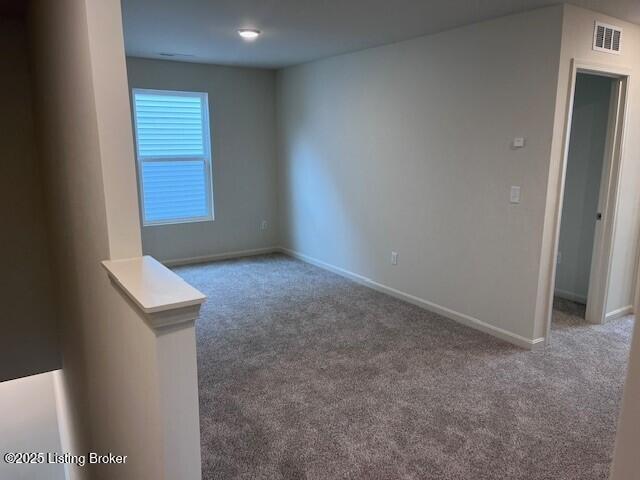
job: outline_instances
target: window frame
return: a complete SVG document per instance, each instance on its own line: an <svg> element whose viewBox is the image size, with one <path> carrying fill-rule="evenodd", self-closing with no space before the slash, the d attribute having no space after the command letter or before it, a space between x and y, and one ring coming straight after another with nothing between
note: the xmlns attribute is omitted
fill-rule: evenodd
<svg viewBox="0 0 640 480"><path fill-rule="evenodd" d="M140 212L143 227L152 226L203 222L211 222L215 220L214 209L211 138L208 92L201 92L161 89L131 88L131 95L135 142L136 167L138 179L138 189ZM136 93L144 94L180 96L191 97L200 97L203 107L202 127L203 131L203 144L205 151L203 156L190 156L180 155L172 157L165 157L141 156L139 150ZM148 221L145 216L144 195L143 163L147 161L153 162L176 161L204 161L206 204L209 213L205 216Z"/></svg>

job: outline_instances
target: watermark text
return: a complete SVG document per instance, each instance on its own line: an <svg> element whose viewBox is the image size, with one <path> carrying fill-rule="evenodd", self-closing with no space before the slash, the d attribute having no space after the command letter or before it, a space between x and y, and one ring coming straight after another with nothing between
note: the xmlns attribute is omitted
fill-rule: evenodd
<svg viewBox="0 0 640 480"><path fill-rule="evenodd" d="M3 456L4 462L8 464L63 464L76 465L81 467L90 464L125 464L127 460L127 455L117 455L110 452L105 454L100 454L95 452L91 452L85 455L73 455L68 453L46 452L6 452Z"/></svg>

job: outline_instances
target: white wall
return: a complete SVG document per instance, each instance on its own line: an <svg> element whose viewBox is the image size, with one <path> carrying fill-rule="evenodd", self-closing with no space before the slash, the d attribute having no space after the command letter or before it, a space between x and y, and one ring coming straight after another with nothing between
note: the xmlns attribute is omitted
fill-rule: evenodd
<svg viewBox="0 0 640 480"><path fill-rule="evenodd" d="M640 191L637 187L640 181L640 137L633 132L640 131L640 83L637 78L640 74L640 26L629 23L594 12L569 5L563 5L563 33L555 114L553 141L548 181L547 210L542 248L543 263L539 275L540 286L536 312L536 330L543 333L548 315L549 273L552 269L554 261L552 252L556 218L554 214L559 198L565 120L569 101L571 65L571 59L624 69L631 75L630 97L631 101L627 115L626 136L622 159L617 221L615 227L612 266L606 311L610 312L633 305L634 288L637 260L637 248L639 237L639 215ZM620 26L624 29L624 45L620 56L592 50L593 27L596 20Z"/></svg>
<svg viewBox="0 0 640 480"><path fill-rule="evenodd" d="M637 478L640 471L640 455L638 455L638 445L640 441L640 403L638 399L640 395L640 329L636 323L633 334L629 361L620 417L619 416L613 462L611 468L610 480L628 480ZM636 305L635 311L640 311L640 305Z"/></svg>
<svg viewBox="0 0 640 480"><path fill-rule="evenodd" d="M0 236L0 262L3 278L0 299L2 314L0 318L0 381L61 368L56 328L56 307L50 264L41 177L38 165L32 111L32 100L29 88L31 80L28 65L27 36L25 21L21 19L8 19L0 17L0 95L2 106L0 121L0 217L2 221L2 232Z"/></svg>
<svg viewBox="0 0 640 480"><path fill-rule="evenodd" d="M591 75L579 74L577 78L567 168L559 245L559 259L556 274L556 295L569 299L586 303L587 297L596 223L597 212L607 130L612 81L610 78Z"/></svg>
<svg viewBox="0 0 640 480"><path fill-rule="evenodd" d="M280 206L284 247L360 275L530 341L542 335L533 326L555 98L562 17L562 8L557 6L480 23L455 30L285 69L278 75L280 190ZM510 185L522 186L522 204L509 204ZM515 136L526 136L526 148L517 151L509 147ZM390 265L391 250L399 252L399 265Z"/></svg>
<svg viewBox="0 0 640 480"><path fill-rule="evenodd" d="M70 469L71 478L141 480L166 478L158 362L157 340L154 333L110 283L100 264L102 260L141 256L141 245L121 17L119 0L35 0L31 6L30 18L36 85L36 117L45 176L58 283L62 302L61 337L64 369L58 394L65 433L63 449L72 453L111 452L129 456L126 464Z"/></svg>
<svg viewBox="0 0 640 480"><path fill-rule="evenodd" d="M0 451L0 455L10 452L23 452L62 453L56 413L56 403L54 391L53 372L41 374L0 383ZM16 480L65 480L64 466L60 464L7 464L0 457L0 478Z"/></svg>
<svg viewBox="0 0 640 480"><path fill-rule="evenodd" d="M277 217L275 123L275 74L272 70L228 67L169 61L127 58L129 87L207 92L209 97L215 220L211 222L187 223L144 227L142 234L144 252L162 260L171 260L214 255L237 251L273 247L277 245L278 232ZM259 230L262 220L268 221L267 231Z"/></svg>

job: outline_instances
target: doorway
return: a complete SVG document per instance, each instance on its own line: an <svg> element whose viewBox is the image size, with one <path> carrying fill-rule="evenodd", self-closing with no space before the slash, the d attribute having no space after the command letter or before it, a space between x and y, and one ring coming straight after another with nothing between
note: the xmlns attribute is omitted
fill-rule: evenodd
<svg viewBox="0 0 640 480"><path fill-rule="evenodd" d="M580 65L574 62L572 70L571 101L567 117L561 202L558 208L558 226L556 244L556 262L552 285L553 308L549 312L547 335L548 344L552 318L558 310L575 318L590 323L599 324L605 321L613 245L622 146L627 95L628 75Z"/></svg>
<svg viewBox="0 0 640 480"><path fill-rule="evenodd" d="M596 234L602 222L601 201L601 189L613 87L616 80L609 77L585 73L577 73L576 78L565 182L557 259L554 298L554 309L562 311L566 314L585 319Z"/></svg>

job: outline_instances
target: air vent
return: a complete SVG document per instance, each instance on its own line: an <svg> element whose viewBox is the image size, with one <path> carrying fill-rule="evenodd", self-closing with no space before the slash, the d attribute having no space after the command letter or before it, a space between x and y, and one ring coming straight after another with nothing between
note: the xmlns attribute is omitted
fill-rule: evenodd
<svg viewBox="0 0 640 480"><path fill-rule="evenodd" d="M622 28L599 22L595 22L593 45L593 50L616 54L620 54L622 46Z"/></svg>

